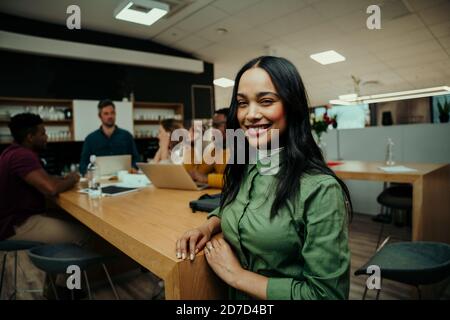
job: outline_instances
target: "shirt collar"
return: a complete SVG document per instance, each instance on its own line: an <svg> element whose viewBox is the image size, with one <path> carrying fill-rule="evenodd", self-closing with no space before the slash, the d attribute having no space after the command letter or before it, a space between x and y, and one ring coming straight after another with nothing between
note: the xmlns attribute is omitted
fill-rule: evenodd
<svg viewBox="0 0 450 320"><path fill-rule="evenodd" d="M284 158L284 146L279 148L266 150L260 149L257 150L257 161L256 165L259 173L262 175L274 175L278 173L281 164Z"/></svg>
<svg viewBox="0 0 450 320"><path fill-rule="evenodd" d="M108 138L104 132L102 126L103 125L101 125L98 130L99 130L99 131L104 137ZM119 130L119 128L116 124L115 127L115 128L111 136L111 137L116 134Z"/></svg>

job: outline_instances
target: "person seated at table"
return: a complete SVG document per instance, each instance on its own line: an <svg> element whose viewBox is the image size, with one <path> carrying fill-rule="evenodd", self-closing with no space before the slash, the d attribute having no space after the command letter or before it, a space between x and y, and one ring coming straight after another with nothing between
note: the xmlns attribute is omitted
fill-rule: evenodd
<svg viewBox="0 0 450 320"><path fill-rule="evenodd" d="M91 155L101 156L124 155L132 155L132 172L137 172L137 167L136 162L138 162L140 158L132 134L126 130L118 127L116 124L116 113L114 103L110 100L101 100L98 105L98 115L102 123L100 128L89 134L86 138L84 142L80 159L80 165L79 170L82 175L86 174L88 164L89 164Z"/></svg>
<svg viewBox="0 0 450 320"><path fill-rule="evenodd" d="M348 243L348 225L352 210L348 188L326 164L322 154L311 133L307 95L301 78L295 66L287 60L279 57L265 56L250 60L237 74L231 99L228 128L235 130L242 129L245 133L245 149L255 151L258 157L256 163L228 164L225 171L225 182L219 207L209 214L207 221L198 227L187 231L175 242L175 254L177 258L194 260L196 254L203 249L209 266L229 287L229 298L234 299L268 299L272 300L291 299L348 299L350 280L350 253ZM238 159L237 149L233 148L231 159ZM222 232L224 237L212 238Z"/></svg>
<svg viewBox="0 0 450 320"><path fill-rule="evenodd" d="M220 144L215 141L207 146L205 150L203 150L203 154L208 155L215 159L219 159L219 161L208 165L202 157L202 163L196 164L190 159L185 162L185 167L194 180L201 183L205 183L214 188L223 188L223 176L228 158L229 154L228 150L226 148L226 130L227 116L230 108L221 108L223 109L216 110L213 116L212 123L212 127L220 132L222 139Z"/></svg>
<svg viewBox="0 0 450 320"><path fill-rule="evenodd" d="M223 184L223 172L226 165L226 161L228 154L223 147L225 144L225 126L227 109L223 109L214 116L213 125L221 132L223 139L223 143L221 148L214 148L215 144L207 144L203 139L203 135L206 130L201 121L195 121L190 122L189 133L185 142L180 144L181 138L174 141L170 138L176 129L183 129L182 124L176 120L168 119L161 121L158 137L159 141L159 148L151 162L155 163L168 162L182 164L194 180L199 182L206 183L212 187L221 188ZM203 157L203 153L208 146L214 150L207 150L208 154L215 156L215 152L220 152L221 162L209 164L205 163Z"/></svg>
<svg viewBox="0 0 450 320"><path fill-rule="evenodd" d="M46 197L55 197L60 193L73 188L79 180L79 175L75 173L70 173L64 177L58 177L50 176L44 169L39 158L38 153L46 148L47 142L46 131L41 118L37 115L29 113L23 113L12 117L9 126L14 142L3 151L0 156L0 239L36 241L49 244L66 243L74 243L83 246L90 236L88 230L80 224L62 218L50 216L46 204Z"/></svg>
<svg viewBox="0 0 450 320"><path fill-rule="evenodd" d="M174 147L180 142L176 141L171 141L171 135L175 130L179 129L183 129L182 123L174 119L163 119L160 123L158 134L159 143L159 147L153 159L151 159L151 162L156 163L168 163L172 162L171 159L171 154Z"/></svg>

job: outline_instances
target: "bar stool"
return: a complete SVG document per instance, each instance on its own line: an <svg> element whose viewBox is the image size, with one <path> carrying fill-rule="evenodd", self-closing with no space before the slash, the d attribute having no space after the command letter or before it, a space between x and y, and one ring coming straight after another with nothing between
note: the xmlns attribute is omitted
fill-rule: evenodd
<svg viewBox="0 0 450 320"><path fill-rule="evenodd" d="M398 242L386 245L379 249L369 261L355 272L355 276L362 275L367 275L367 268L372 265L380 267L381 278L395 281L414 286L417 288L418 298L421 299L420 285L434 284L444 280L450 276L450 245L444 243L430 242ZM366 285L362 300L364 300L368 289ZM379 289L376 298L378 300L381 289Z"/></svg>
<svg viewBox="0 0 450 320"><path fill-rule="evenodd" d="M6 261L8 253L13 252L14 254L14 290L12 294L9 299L16 299L17 295L17 274L18 258L17 251L26 250L38 246L42 245L42 243L32 241L18 240L4 240L0 242L0 251L4 251L3 258L2 266L2 270L0 278L0 298L2 293L4 276L6 268Z"/></svg>
<svg viewBox="0 0 450 320"><path fill-rule="evenodd" d="M400 184L398 185L393 185L384 189L377 198L377 202L390 211L388 216L392 217L392 210L399 210L406 213L409 218L410 213L412 210L412 186L408 184ZM380 221L382 223L379 234L377 242L377 248L383 235L383 233L385 220L384 222L382 218Z"/></svg>
<svg viewBox="0 0 450 320"><path fill-rule="evenodd" d="M90 301L92 298L88 276L86 270L90 267L97 265L101 265L102 266L112 290L117 301L120 300L105 264L106 261L111 259L113 257L106 257L93 252L74 244L59 244L55 245L46 245L32 248L27 252L31 260L36 267L42 270L47 274L56 299L58 299L58 295L53 277L58 274L66 274L67 270L69 266L78 266L83 273ZM74 299L74 293L72 289L72 299Z"/></svg>

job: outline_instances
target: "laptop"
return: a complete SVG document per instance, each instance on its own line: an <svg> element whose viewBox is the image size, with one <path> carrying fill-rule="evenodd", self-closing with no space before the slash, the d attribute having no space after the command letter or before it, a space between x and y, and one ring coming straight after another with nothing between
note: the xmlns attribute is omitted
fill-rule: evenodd
<svg viewBox="0 0 450 320"><path fill-rule="evenodd" d="M117 155L113 156L96 156L96 163L99 165L100 169L101 176L113 176L117 175L118 171L125 170L131 170L131 155Z"/></svg>
<svg viewBox="0 0 450 320"><path fill-rule="evenodd" d="M164 164L148 163L137 163L137 165L155 186L159 188L177 189L186 190L202 190L208 187L208 184L199 183L195 182L186 170L183 165L179 164L170 164L162 163Z"/></svg>

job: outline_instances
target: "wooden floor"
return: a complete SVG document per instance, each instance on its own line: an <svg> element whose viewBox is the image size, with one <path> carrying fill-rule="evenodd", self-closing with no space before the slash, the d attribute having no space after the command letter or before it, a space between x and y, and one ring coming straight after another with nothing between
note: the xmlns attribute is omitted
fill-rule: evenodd
<svg viewBox="0 0 450 320"><path fill-rule="evenodd" d="M351 276L350 299L361 299L365 286L366 276L355 277L353 274L356 269L364 264L375 252L378 235L380 228L380 224L372 221L370 216L355 213L350 229L350 247L352 255L351 266ZM162 282L155 276L148 272L144 273L139 270L135 270L119 278L114 279L118 293L121 299L164 299L164 293L161 288ZM41 289L44 281L44 274L32 266L25 253L20 251L19 259L18 288ZM409 299L416 299L416 292L414 288L384 279L380 299L388 300ZM407 227L398 228L393 225L386 225L383 234L383 238L391 235L390 242L401 241L408 241L411 237L411 229ZM13 263L12 254L7 260L7 272L5 276L5 286L0 298L6 300L11 291ZM96 299L115 299L108 285L102 284L94 285L93 291ZM41 292L19 292L17 299L44 299ZM375 290L369 291L366 299L374 299L376 294ZM450 298L448 292L443 298Z"/></svg>

